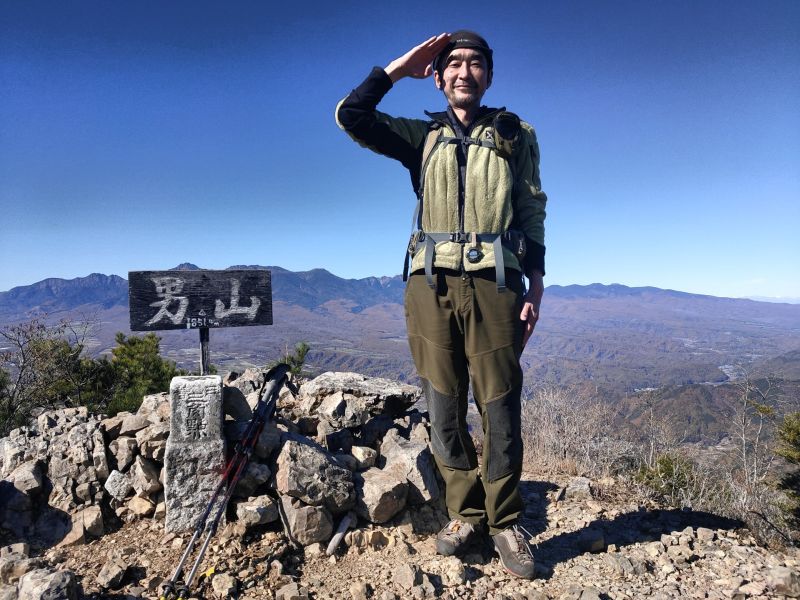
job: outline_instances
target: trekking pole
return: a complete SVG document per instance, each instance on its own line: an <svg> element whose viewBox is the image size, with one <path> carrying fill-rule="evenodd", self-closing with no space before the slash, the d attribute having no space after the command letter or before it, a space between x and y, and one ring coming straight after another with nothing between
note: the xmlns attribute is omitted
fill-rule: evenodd
<svg viewBox="0 0 800 600"><path fill-rule="evenodd" d="M241 443L236 446L235 452L231 457L207 505L199 519L192 535L171 578L162 586L162 594L159 600L168 600L176 594L176 586L183 572L183 568L198 539L204 530L209 516L222 490L225 486L233 469L241 460ZM263 395L268 379L266 377L259 391L259 398ZM254 418L252 418L246 430L246 435L251 429Z"/></svg>
<svg viewBox="0 0 800 600"><path fill-rule="evenodd" d="M192 535L171 578L162 587L162 594L159 600L169 600L176 592L175 587L183 572L183 568L195 545L198 539L204 530L209 516L218 498L220 493L225 486L232 470L241 460L241 454L239 445L237 445L235 452L228 463L204 511L199 519ZM262 392L266 384L266 379L261 388Z"/></svg>
<svg viewBox="0 0 800 600"><path fill-rule="evenodd" d="M159 600L169 600L176 596L180 600L188 597L189 588L200 565L203 557L239 480L247 465L265 424L274 414L280 390L284 383L289 383L289 388L295 388L288 381L289 366L282 363L272 368L266 375L259 394L259 399L255 412L223 473L217 486L214 491L172 576L162 587L162 594ZM185 583L177 588L185 564L201 535L206 529L208 532ZM222 491L227 486L226 492L210 525L208 519Z"/></svg>

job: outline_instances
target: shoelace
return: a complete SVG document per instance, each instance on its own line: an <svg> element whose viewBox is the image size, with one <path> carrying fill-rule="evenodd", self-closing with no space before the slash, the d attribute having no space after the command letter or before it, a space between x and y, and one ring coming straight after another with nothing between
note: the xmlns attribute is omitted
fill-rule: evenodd
<svg viewBox="0 0 800 600"><path fill-rule="evenodd" d="M456 519L452 519L446 526L445 529L447 530L445 535L458 537L461 535L460 531L462 528L469 527L469 525Z"/></svg>
<svg viewBox="0 0 800 600"><path fill-rule="evenodd" d="M512 525L512 530L515 540L517 543L517 554L527 554L530 559L534 561L534 555L527 540L531 539L533 537L530 532L520 525ZM528 538L523 537L523 532L527 537ZM520 548L524 548L524 552L520 549Z"/></svg>

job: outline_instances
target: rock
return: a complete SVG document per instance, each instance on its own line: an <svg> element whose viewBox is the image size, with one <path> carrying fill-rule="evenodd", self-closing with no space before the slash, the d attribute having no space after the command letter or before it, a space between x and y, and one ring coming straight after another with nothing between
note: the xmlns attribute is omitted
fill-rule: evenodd
<svg viewBox="0 0 800 600"><path fill-rule="evenodd" d="M320 424L319 418L313 415L299 417L296 421L296 424L300 433L307 436L312 437L316 436L318 433L318 428Z"/></svg>
<svg viewBox="0 0 800 600"><path fill-rule="evenodd" d="M629 557L621 554L606 554L603 559L609 567L613 570L618 577L632 577L646 574L648 571L646 563L640 559L634 556Z"/></svg>
<svg viewBox="0 0 800 600"><path fill-rule="evenodd" d="M364 424L370 415L367 405L356 396L339 391L337 391L323 399L317 409L317 414L328 423L331 427L338 428L356 427Z"/></svg>
<svg viewBox="0 0 800 600"><path fill-rule="evenodd" d="M157 503L154 511L153 518L159 520L163 520L166 516L166 503L162 501Z"/></svg>
<svg viewBox="0 0 800 600"><path fill-rule="evenodd" d="M299 400L301 409L305 415L317 414L335 428L359 426L365 424L370 417L383 414L395 416L405 411L419 398L421 391L417 387L379 378L371 378L355 373L339 373L327 372L301 386L299 393Z"/></svg>
<svg viewBox="0 0 800 600"><path fill-rule="evenodd" d="M366 533L366 545L374 550L379 550L390 544L390 540L383 531L377 530L373 530Z"/></svg>
<svg viewBox="0 0 800 600"><path fill-rule="evenodd" d="M580 532L578 540L579 546L583 552L593 552L591 553L602 552L605 550L605 539L602 531L594 529L587 529Z"/></svg>
<svg viewBox="0 0 800 600"><path fill-rule="evenodd" d="M77 600L79 591L75 577L71 571L52 571L48 569L37 569L24 575L20 580L18 588L18 600Z"/></svg>
<svg viewBox="0 0 800 600"><path fill-rule="evenodd" d="M19 492L10 481L0 480L0 527L4 527L12 532L18 537L23 539L30 535L30 531L33 526L33 502L31 497L26 494Z"/></svg>
<svg viewBox="0 0 800 600"><path fill-rule="evenodd" d="M423 597L434 597L436 594L436 588L433 584L428 574L422 573L420 586L418 587L422 587Z"/></svg>
<svg viewBox="0 0 800 600"><path fill-rule="evenodd" d="M409 504L420 504L437 499L440 494L433 457L426 443L403 439L397 429L392 429L386 434L380 447L381 455L386 458L386 465L383 470L396 472L409 483L408 500Z"/></svg>
<svg viewBox="0 0 800 600"><path fill-rule="evenodd" d="M359 470L359 464L355 457L350 454L341 452L337 452L334 456L335 460L338 465L343 467L350 471L355 471Z"/></svg>
<svg viewBox="0 0 800 600"><path fill-rule="evenodd" d="M365 533L362 529L355 529L357 530L348 531L345 535L344 542L348 547L364 549L367 543Z"/></svg>
<svg viewBox="0 0 800 600"><path fill-rule="evenodd" d="M650 557L655 558L664 553L666 549L663 544L659 540L654 542L648 543L645 547L645 551Z"/></svg>
<svg viewBox="0 0 800 600"><path fill-rule="evenodd" d="M603 600L603 596L600 591L596 588L592 587L587 587L582 590L581 596L581 600Z"/></svg>
<svg viewBox="0 0 800 600"><path fill-rule="evenodd" d="M716 538L716 533L712 530L708 528L702 527L698 527L696 531L696 536L699 541L707 543L711 542Z"/></svg>
<svg viewBox="0 0 800 600"><path fill-rule="evenodd" d="M465 583L466 579L466 571L464 565L460 559L454 556L450 556L441 561L442 573L442 582L447 586L456 586Z"/></svg>
<svg viewBox="0 0 800 600"><path fill-rule="evenodd" d="M146 498L161 490L162 486L159 480L159 468L154 462L140 456L137 456L129 473L131 484L138 497Z"/></svg>
<svg viewBox="0 0 800 600"><path fill-rule="evenodd" d="M83 483L79 484L75 487L74 494L75 498L79 501L79 504L84 504L91 503L100 488L99 484L96 481L91 483Z"/></svg>
<svg viewBox="0 0 800 600"><path fill-rule="evenodd" d="M248 402L245 394L239 389L233 386L223 385L222 398L223 396L223 413L230 416L235 422L247 423L253 418L253 411Z"/></svg>
<svg viewBox="0 0 800 600"><path fill-rule="evenodd" d="M140 448L141 455L146 458L154 461L163 462L165 457L167 441L160 441L152 440L144 443Z"/></svg>
<svg viewBox="0 0 800 600"><path fill-rule="evenodd" d="M228 374L224 386L238 389L246 396L260 389L265 379L266 370L254 368L247 368L241 375L232 372Z"/></svg>
<svg viewBox="0 0 800 600"><path fill-rule="evenodd" d="M568 586L564 593L559 596L559 600L601 600L600 592L596 588L590 587L584 588L578 585L573 584L573 585Z"/></svg>
<svg viewBox="0 0 800 600"><path fill-rule="evenodd" d="M105 431L108 439L112 441L116 439L119 435L120 430L125 417L131 414L123 412L103 420L100 423L101 429Z"/></svg>
<svg viewBox="0 0 800 600"><path fill-rule="evenodd" d="M132 513L138 517L145 517L153 515L155 511L155 504L147 499L135 495L128 503L127 506Z"/></svg>
<svg viewBox="0 0 800 600"><path fill-rule="evenodd" d="M349 589L352 600L366 600L370 595L370 590L368 584L362 581L360 581L352 584Z"/></svg>
<svg viewBox="0 0 800 600"><path fill-rule="evenodd" d="M141 430L136 433L136 441L139 447L142 447L149 443L164 442L168 439L170 430L170 424L166 422L160 422L151 425Z"/></svg>
<svg viewBox="0 0 800 600"><path fill-rule="evenodd" d="M224 469L225 443L222 431L222 379L218 376L173 377L170 388L171 428L165 452L165 499L167 510L165 525L168 531L187 531L194 528L198 519L206 507L219 482L220 474Z"/></svg>
<svg viewBox="0 0 800 600"><path fill-rule="evenodd" d="M0 584L0 600L18 600L17 585L12 585Z"/></svg>
<svg viewBox="0 0 800 600"><path fill-rule="evenodd" d="M768 586L774 593L784 595L788 597L795 598L800 597L800 578L796 570L785 567L776 567L769 570L767 574L766 581Z"/></svg>
<svg viewBox="0 0 800 600"><path fill-rule="evenodd" d="M573 477L566 487L564 494L567 499L592 499L592 488L590 479L583 477Z"/></svg>
<svg viewBox="0 0 800 600"><path fill-rule="evenodd" d="M70 530L66 534L63 539L59 542L58 547L68 547L86 544L86 531L83 522L83 520L78 514L72 518L72 525Z"/></svg>
<svg viewBox="0 0 800 600"><path fill-rule="evenodd" d="M43 482L41 470L38 461L34 460L25 462L15 468L12 472L9 478L13 483L15 489L24 494L31 496L38 494L42 489Z"/></svg>
<svg viewBox="0 0 800 600"><path fill-rule="evenodd" d="M746 596L760 596L764 595L767 586L765 582L750 582L744 585L743 585L738 588L738 592Z"/></svg>
<svg viewBox="0 0 800 600"><path fill-rule="evenodd" d="M309 506L296 499L289 496L282 496L281 501L287 520L292 538L302 545L308 545L329 540L333 532L333 519L327 509L321 506Z"/></svg>
<svg viewBox="0 0 800 600"><path fill-rule="evenodd" d="M120 436L133 436L139 431L148 427L150 423L146 416L137 414L126 416L122 421L119 433Z"/></svg>
<svg viewBox="0 0 800 600"><path fill-rule="evenodd" d="M296 583L290 583L280 588L276 593L276 600L308 600L308 593L306 589L301 587Z"/></svg>
<svg viewBox="0 0 800 600"><path fill-rule="evenodd" d="M252 496L257 489L263 484L267 482L271 476L271 472L268 466L252 461L248 464L242 476L238 482L236 487L235 494L238 497L247 497Z"/></svg>
<svg viewBox="0 0 800 600"><path fill-rule="evenodd" d="M348 429L337 429L326 422L323 422L318 425L316 433L316 441L321 444L331 452L340 451L346 453L350 452L354 443L354 438L352 432Z"/></svg>
<svg viewBox="0 0 800 600"><path fill-rule="evenodd" d="M274 451L280 447L281 437L281 432L274 423L270 422L265 424L264 428L261 433L255 447L255 455L262 459L266 459L270 457Z"/></svg>
<svg viewBox="0 0 800 600"><path fill-rule="evenodd" d="M365 470L375 465L375 463L377 456L377 451L371 448L364 446L353 446L351 449L351 453L357 462L357 470Z"/></svg>
<svg viewBox="0 0 800 600"><path fill-rule="evenodd" d="M165 392L144 396L141 404L136 414L147 418L150 423L159 423L169 419L170 414L169 407L169 394Z"/></svg>
<svg viewBox="0 0 800 600"><path fill-rule="evenodd" d="M374 467L362 473L355 475L354 479L357 493L356 512L363 518L375 523L384 523L400 512L405 507L408 493L408 484L404 481L398 481L397 477L390 472L386 472Z"/></svg>
<svg viewBox="0 0 800 600"><path fill-rule="evenodd" d="M355 502L356 495L351 472L337 465L334 458L322 448L292 434L288 434L277 460L275 482L276 488L280 493L297 498L310 505L323 505L335 515L351 510Z"/></svg>
<svg viewBox="0 0 800 600"><path fill-rule="evenodd" d="M107 478L110 471L104 437L102 432L99 427L93 430L92 435L92 453L91 457L93 466L99 480L103 480Z"/></svg>
<svg viewBox="0 0 800 600"><path fill-rule="evenodd" d="M225 599L235 597L238 585L237 579L232 575L224 573L214 575L211 583L213 592L216 597Z"/></svg>
<svg viewBox="0 0 800 600"><path fill-rule="evenodd" d="M98 537L102 536L105 531L104 523L101 508L98 506L91 506L84 509L76 515L82 522L85 532L93 536Z"/></svg>
<svg viewBox="0 0 800 600"><path fill-rule="evenodd" d="M305 547L304 552L304 558L316 558L322 556L325 552L325 546L320 543L315 543Z"/></svg>
<svg viewBox="0 0 800 600"><path fill-rule="evenodd" d="M396 566L393 572L392 578L392 582L406 590L410 590L421 581L421 574L418 567L415 565L404 563Z"/></svg>
<svg viewBox="0 0 800 600"><path fill-rule="evenodd" d="M164 581L162 577L158 576L152 576L147 578L142 582L146 590L151 593L158 591L161 585Z"/></svg>
<svg viewBox="0 0 800 600"><path fill-rule="evenodd" d="M236 504L236 512L237 520L247 527L257 526L276 521L280 518L278 507L270 496L265 495L257 497L251 497L246 501L241 501Z"/></svg>
<svg viewBox="0 0 800 600"><path fill-rule="evenodd" d="M30 557L30 547L28 543L22 542L18 542L6 546L0 547L0 557L4 557L13 554L18 554L26 557Z"/></svg>
<svg viewBox="0 0 800 600"><path fill-rule="evenodd" d="M128 569L128 565L119 558L113 558L106 562L96 577L96 581L99 586L106 589L119 589L122 585L123 581Z"/></svg>
<svg viewBox="0 0 800 600"><path fill-rule="evenodd" d="M123 501L132 489L131 483L128 477L124 474L117 470L113 470L109 475L104 485L104 487L109 494L118 501Z"/></svg>
<svg viewBox="0 0 800 600"><path fill-rule="evenodd" d="M0 557L0 584L16 584L23 575L33 570L42 568L46 565L41 559L31 559L24 555L16 552L12 552Z"/></svg>
<svg viewBox="0 0 800 600"><path fill-rule="evenodd" d="M377 415L365 423L360 429L360 444L368 446L377 446L388 431L394 428L394 423L392 417L388 415Z"/></svg>

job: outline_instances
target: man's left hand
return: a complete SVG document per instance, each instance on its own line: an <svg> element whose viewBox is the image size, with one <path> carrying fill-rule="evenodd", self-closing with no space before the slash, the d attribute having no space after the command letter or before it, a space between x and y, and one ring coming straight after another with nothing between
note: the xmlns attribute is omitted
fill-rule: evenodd
<svg viewBox="0 0 800 600"><path fill-rule="evenodd" d="M537 271L533 271L528 274L529 284L529 290L523 298L523 306L520 315L520 319L525 322L525 328L523 338L523 348L524 348L533 332L540 315L540 305L544 290L543 275Z"/></svg>

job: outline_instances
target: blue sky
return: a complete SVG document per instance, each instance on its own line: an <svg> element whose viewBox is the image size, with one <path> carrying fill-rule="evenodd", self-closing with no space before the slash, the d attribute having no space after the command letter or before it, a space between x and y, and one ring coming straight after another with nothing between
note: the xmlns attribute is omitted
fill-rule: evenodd
<svg viewBox="0 0 800 600"><path fill-rule="evenodd" d="M46 278L167 268L188 260L209 269L238 264L272 264L295 270L323 267L344 278L399 274L415 201L403 166L356 146L334 125L333 106L376 65L384 65L430 35L462 27L479 30L495 49L495 76L484 103L506 106L536 126L541 147L543 187L548 195L546 284L616 283L654 286L725 296L800 296L800 2L509 2L491 10L485 2L326 3L206 2L48 2L8 0L0 6L0 291ZM392 114L423 117L423 109L442 109L444 100L431 81L402 80L380 106Z"/></svg>

